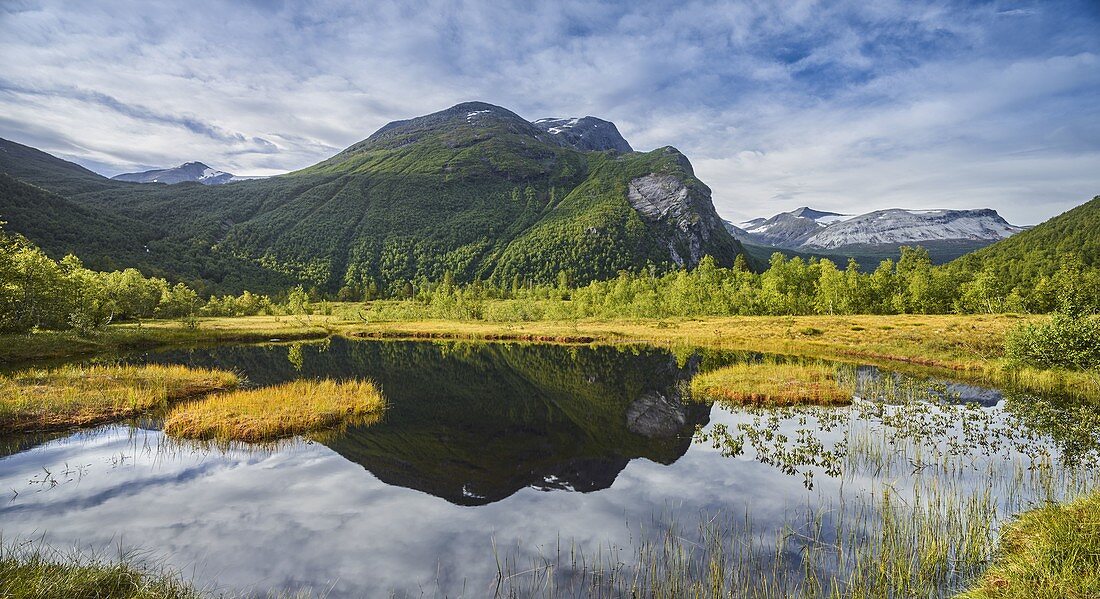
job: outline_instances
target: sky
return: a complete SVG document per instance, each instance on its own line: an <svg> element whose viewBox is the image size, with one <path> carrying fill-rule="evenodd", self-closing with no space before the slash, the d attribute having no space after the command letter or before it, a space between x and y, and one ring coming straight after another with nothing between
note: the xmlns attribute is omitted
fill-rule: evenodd
<svg viewBox="0 0 1100 599"><path fill-rule="evenodd" d="M613 121L637 151L673 145L690 157L699 178L710 186L718 213L735 222L806 206L849 214L887 208L994 208L1015 224L1036 224L1100 193L1100 0L952 2L892 1L591 2L333 1L293 2L131 1L91 2L2 0L0 9L0 137L33 146L107 175L198 161L238 175L270 175L309 166L368 136L387 122L433 112L474 99L504 106L527 118L592 115Z"/></svg>

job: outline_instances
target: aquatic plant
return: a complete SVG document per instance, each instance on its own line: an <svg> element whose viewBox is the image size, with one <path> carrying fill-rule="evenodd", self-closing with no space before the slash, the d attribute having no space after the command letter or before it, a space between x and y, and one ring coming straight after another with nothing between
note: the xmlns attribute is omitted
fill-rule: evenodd
<svg viewBox="0 0 1100 599"><path fill-rule="evenodd" d="M230 441L258 442L314 432L341 426L370 424L380 419L386 400L372 381L297 380L277 386L215 394L203 400L178 406L165 419L165 433L176 437Z"/></svg>
<svg viewBox="0 0 1100 599"><path fill-rule="evenodd" d="M0 377L0 432L37 431L90 425L134 416L153 409L166 407L171 402L199 396L213 391L231 389L239 383L237 375L226 371L171 365L102 365L82 366L76 365L49 369L31 369Z"/></svg>

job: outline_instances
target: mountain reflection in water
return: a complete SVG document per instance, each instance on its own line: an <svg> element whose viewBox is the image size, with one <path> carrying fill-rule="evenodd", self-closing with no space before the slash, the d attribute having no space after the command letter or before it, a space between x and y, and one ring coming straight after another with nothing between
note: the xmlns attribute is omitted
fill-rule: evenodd
<svg viewBox="0 0 1100 599"><path fill-rule="evenodd" d="M699 357L688 358L682 366L671 353L658 349L519 344L392 342L366 342L335 338L328 342L291 346L231 347L189 352L169 352L147 356L146 360L242 370L252 384L267 385L297 378L369 378L380 384L389 406L382 422L321 441L337 453L362 466L385 483L422 491L459 505L482 505L503 499L525 487L593 491L608 488L631 459L642 458L670 465L688 450L696 426L708 423L709 407L684 401L680 389L698 368ZM273 359L281 353L291 359Z"/></svg>

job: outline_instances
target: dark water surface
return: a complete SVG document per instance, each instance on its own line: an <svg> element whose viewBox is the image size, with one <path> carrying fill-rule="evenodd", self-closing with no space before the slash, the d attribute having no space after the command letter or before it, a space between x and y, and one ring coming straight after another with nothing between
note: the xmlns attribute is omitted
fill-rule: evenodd
<svg viewBox="0 0 1100 599"><path fill-rule="evenodd" d="M491 595L501 553L525 559L575 546L587 550L627 546L671 520L689 525L706 514L752 512L755 529L781 529L793 512L834 499L843 489L872 488L874 476L816 476L811 490L804 479L755 458L753 450L729 457L709 443L692 442L695 430L751 421L751 416L684 400L685 383L696 373L740 356L699 352L678 355L658 348L503 344L351 341L337 338L323 343L229 347L139 355L126 360L229 368L243 373L251 385L265 386L297 378L371 378L380 385L390 405L381 423L313 441L294 440L271 447L214 448L165 438L153 419L42 439L8 439L0 463L0 527L5 539L41 538L53 546L113 552L119 547L148 550L201 585L229 591L310 590L332 597L445 594L472 597ZM1002 396L994 391L958 386L951 389L995 411ZM860 379L884 379L875 369L860 369ZM792 434L800 425L797 420L779 425ZM826 440L845 433L822 431L815 437ZM989 467L1015 468L1008 458Z"/></svg>

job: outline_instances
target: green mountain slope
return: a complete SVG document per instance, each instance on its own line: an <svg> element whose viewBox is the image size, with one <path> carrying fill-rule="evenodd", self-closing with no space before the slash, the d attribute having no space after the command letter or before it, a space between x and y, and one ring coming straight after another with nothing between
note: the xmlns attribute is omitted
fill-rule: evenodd
<svg viewBox="0 0 1100 599"><path fill-rule="evenodd" d="M280 177L212 186L185 183L169 186L113 182L31 149L0 162L0 171L57 192L79 205L120 214L153 226L162 233L161 242L207 253L208 257L243 261L274 278L300 280L333 292L344 285L364 286L370 281L393 288L409 280L442 278L449 271L459 282L477 279L553 281L562 270L578 281L614 276L619 269L642 269L648 264L693 266L707 253L726 266L744 249L725 230L710 201L710 190L695 177L686 158L672 147L645 153L583 152L507 110L484 103L465 103L427 116L390 123L365 140L316 165ZM221 290L236 291L223 277L215 282Z"/></svg>
<svg viewBox="0 0 1100 599"><path fill-rule="evenodd" d="M977 272L985 268L995 270L1004 280L1009 288L1019 286L1032 287L1044 276L1049 277L1057 271L1068 256L1074 255L1087 267L1100 268L1100 196L1096 196L1091 201L1044 222L1027 231L1022 232L958 259L948 264L946 268L964 271Z"/></svg>

